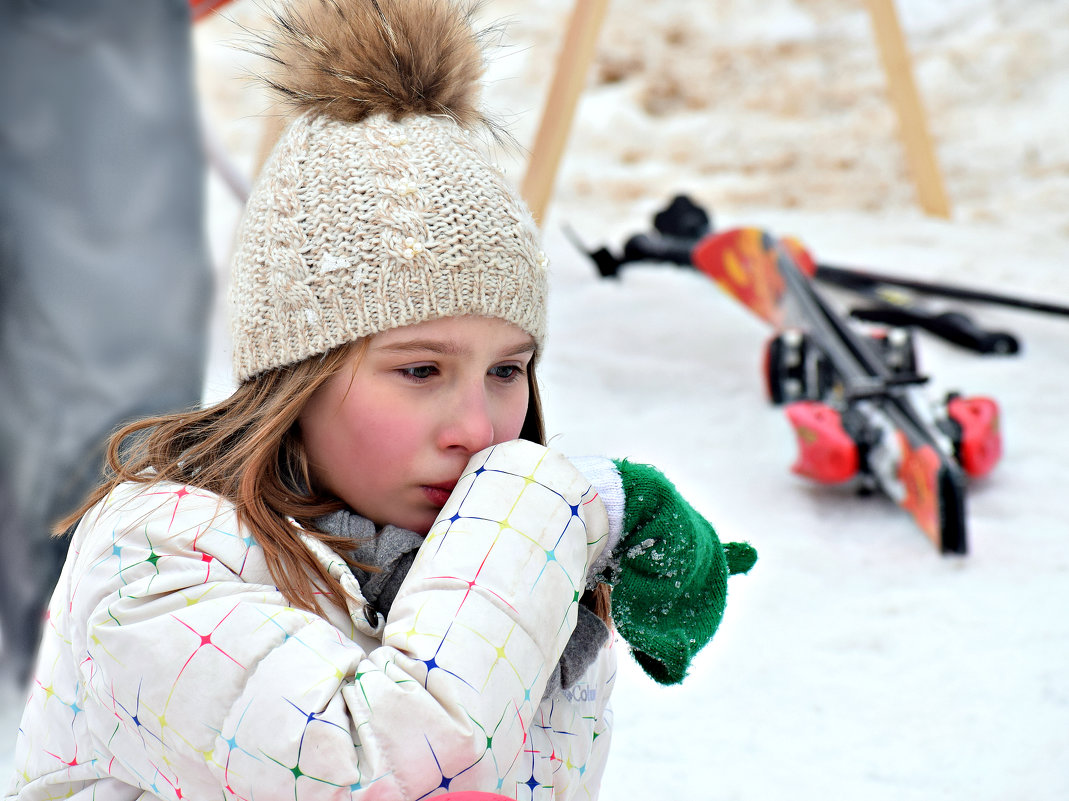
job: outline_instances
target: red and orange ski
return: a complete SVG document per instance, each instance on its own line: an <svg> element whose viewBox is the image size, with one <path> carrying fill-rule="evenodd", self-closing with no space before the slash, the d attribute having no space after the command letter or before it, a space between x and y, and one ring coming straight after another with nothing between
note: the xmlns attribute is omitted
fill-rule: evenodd
<svg viewBox="0 0 1069 801"><path fill-rule="evenodd" d="M784 404L799 443L799 456L793 470L823 483L860 482L863 488L879 489L908 512L941 553L964 554L967 550L965 510L965 475L983 475L995 466L1000 454L997 407L991 399L951 397L946 404L933 405L923 396L910 334L901 328L885 334L870 334L853 327L829 305L812 284L815 263L797 240L775 238L761 229L741 228L705 236L691 249L690 262L777 330L766 353L765 374L772 401Z"/></svg>

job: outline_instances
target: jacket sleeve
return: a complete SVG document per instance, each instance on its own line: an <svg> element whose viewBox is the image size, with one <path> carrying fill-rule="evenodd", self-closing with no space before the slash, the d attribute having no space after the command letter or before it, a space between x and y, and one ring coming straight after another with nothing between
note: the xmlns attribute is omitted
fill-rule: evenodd
<svg viewBox="0 0 1069 801"><path fill-rule="evenodd" d="M165 797L273 796L306 799L359 796L417 799L439 788L497 790L518 763L547 678L573 628L588 564L599 554L606 534L605 512L588 482L560 455L530 443L516 441L477 454L427 538L385 624L355 620L370 637L349 636L320 616L288 607L272 585L250 575L238 556L244 536L222 519L194 526L186 497L171 498L133 525L112 532L112 546L81 554L70 615L86 619L80 674L88 697L87 714L110 775ZM197 546L210 542L236 545L212 553Z"/></svg>

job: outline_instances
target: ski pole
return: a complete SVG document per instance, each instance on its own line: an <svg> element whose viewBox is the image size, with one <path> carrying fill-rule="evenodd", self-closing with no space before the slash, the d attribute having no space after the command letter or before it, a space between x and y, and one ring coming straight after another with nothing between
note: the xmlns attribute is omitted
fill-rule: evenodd
<svg viewBox="0 0 1069 801"><path fill-rule="evenodd" d="M948 284L916 280L888 274L818 263L814 276L818 280L853 290L865 291L877 289L881 286L896 286L929 295L995 304L1069 317L1069 306L1062 305L986 291L975 290Z"/></svg>

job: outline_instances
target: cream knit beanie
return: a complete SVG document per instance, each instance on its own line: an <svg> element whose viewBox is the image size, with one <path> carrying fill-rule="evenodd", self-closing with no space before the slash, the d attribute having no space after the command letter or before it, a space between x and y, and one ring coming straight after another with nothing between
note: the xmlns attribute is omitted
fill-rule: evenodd
<svg viewBox="0 0 1069 801"><path fill-rule="evenodd" d="M250 196L239 232L229 289L235 377L240 381L384 330L447 316L478 315L504 319L532 335L541 347L545 332L547 279L536 227L521 199L484 154L479 137L493 127L474 107L482 71L482 51L468 14L450 0L309 0L279 13L275 33L262 40L263 54L280 67L268 82L295 106L300 115L287 128L265 165Z"/></svg>

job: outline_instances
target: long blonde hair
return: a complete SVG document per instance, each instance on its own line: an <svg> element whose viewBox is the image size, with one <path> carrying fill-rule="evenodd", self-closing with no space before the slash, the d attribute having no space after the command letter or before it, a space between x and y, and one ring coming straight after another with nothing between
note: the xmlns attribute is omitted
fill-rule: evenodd
<svg viewBox="0 0 1069 801"><path fill-rule="evenodd" d="M124 481L149 485L166 481L196 486L225 498L234 505L240 522L250 530L264 551L265 561L277 587L291 605L323 614L320 595L344 610L344 591L339 583L294 535L290 518L349 563L353 542L348 538L318 531L314 522L318 517L344 507L339 499L315 491L296 420L315 390L350 363L357 363L367 349L367 338L289 366L270 370L243 382L231 396L213 406L139 420L121 427L109 438L103 481L76 510L56 524L55 535L69 533L82 516ZM545 445L545 430L533 359L528 369L529 405L519 437ZM583 600L607 623L611 620L608 586L601 585Z"/></svg>

